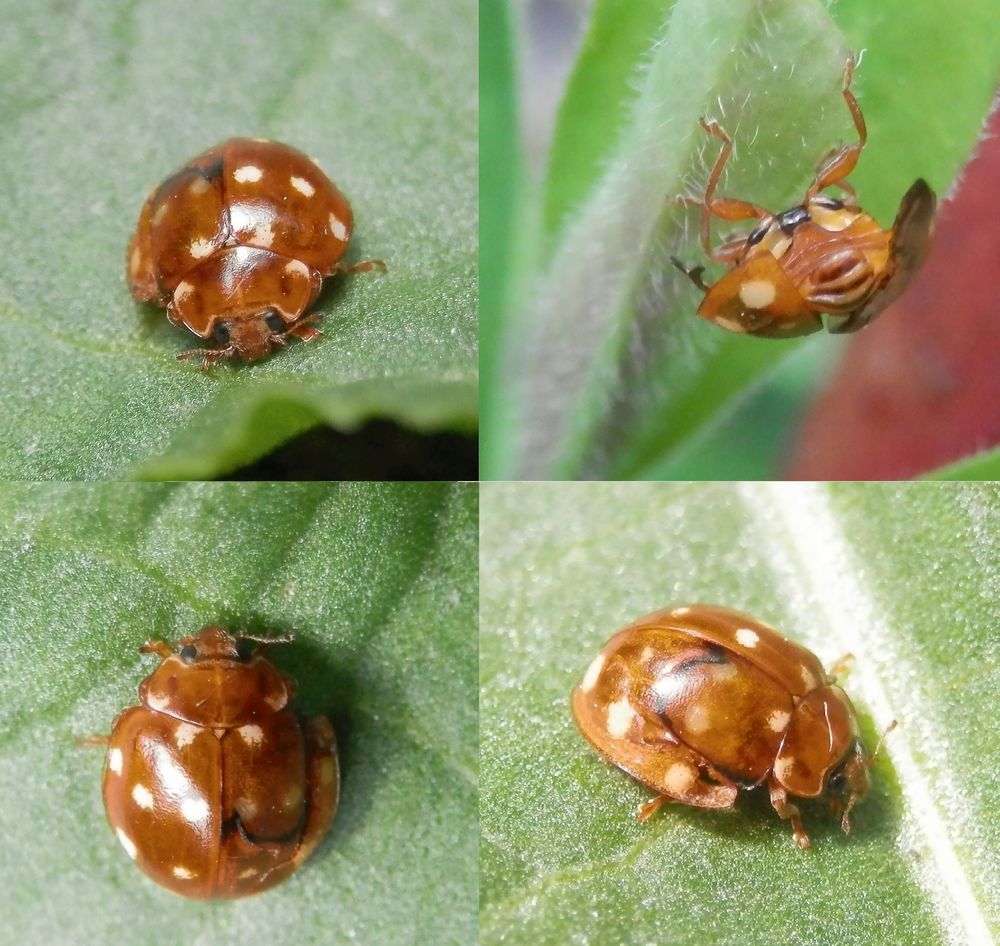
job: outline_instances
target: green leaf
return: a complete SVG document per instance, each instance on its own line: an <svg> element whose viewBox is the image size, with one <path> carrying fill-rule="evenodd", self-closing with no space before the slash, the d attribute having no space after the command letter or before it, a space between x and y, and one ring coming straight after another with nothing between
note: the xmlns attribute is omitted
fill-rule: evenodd
<svg viewBox="0 0 1000 946"><path fill-rule="evenodd" d="M839 90L847 47L866 50L854 83L868 122L869 143L853 179L865 208L888 225L902 195L918 174L941 193L946 191L975 141L994 90L1000 35L991 28L995 5L986 0L965 4L946 45L936 41L940 5L929 0L876 6L855 1L826 7L813 0L733 0L709 5L695 0L662 0L660 7L597 0L588 37L560 112L544 196L546 232L555 244L510 307L509 397L521 439L497 467L496 475L565 478L644 477L691 461L721 477L741 477L754 469L736 453L690 458L691 441L711 442L707 430L746 398L746 390L800 344L731 336L694 316L700 294L669 264L671 254L698 264L697 213L669 203L677 194L699 195L718 148L696 126L699 115L716 116L733 135L737 149L724 181L724 192L779 209L799 200L819 156L855 135ZM748 437L785 444L799 410L782 410L784 429L775 437L772 412L748 417ZM816 359L817 373L804 388L811 394L830 359ZM484 430L487 446L506 431ZM714 227L715 241L738 228ZM780 459L772 454L766 472L776 473Z"/></svg>
<svg viewBox="0 0 1000 946"><path fill-rule="evenodd" d="M977 454L957 463L951 464L943 467L933 473L930 478L942 480L980 480L993 481L1000 480L1000 450L994 449Z"/></svg>
<svg viewBox="0 0 1000 946"><path fill-rule="evenodd" d="M287 6L222 0L195 8L167 0L90 3L74 12L55 0L10 8L0 40L1 216L8 233L0 279L0 371L6 382L5 422L0 428L0 478L212 477L232 471L317 422L352 431L371 417L384 417L421 430L475 428L477 412L476 18L472 4L458 0L433 4L369 3L358 0L307 0ZM315 156L352 202L358 224L348 260L381 256L390 267L386 275L360 275L328 281L316 308L324 317L325 338L308 346L297 342L261 363L220 367L209 374L173 358L198 340L168 323L160 310L134 303L124 283L124 251L148 190L190 156L234 134L278 138Z"/></svg>
<svg viewBox="0 0 1000 946"><path fill-rule="evenodd" d="M480 274L480 404L484 425L498 431L506 427L502 355L506 347L504 309L509 300L512 268L515 264L524 178L517 125L516 67L513 34L515 13L506 0L494 0L481 5L480 13L480 33L490 39L481 45L480 146L480 230L482 244L492 249L481 259ZM484 447L481 463L484 469L492 467L501 446L497 437Z"/></svg>
<svg viewBox="0 0 1000 946"><path fill-rule="evenodd" d="M68 486L8 485L0 489L0 652L4 663L0 683L0 826L6 852L0 863L0 899L5 943L327 943L467 944L475 934L477 786L476 636L477 606L477 488L436 484L257 484L125 485ZM137 652L145 638L177 639L212 621L260 634L293 632L296 642L273 650L272 659L299 682L296 704L306 713L326 712L338 732L343 781L341 806L327 840L291 879L255 899L207 904L183 900L158 887L135 868L107 826L101 800L102 750L80 747L79 738L106 734L117 711L137 702L137 686L157 662Z"/></svg>
<svg viewBox="0 0 1000 946"><path fill-rule="evenodd" d="M1000 490L994 485L630 484L483 484L481 504L481 943L540 946L739 944L743 946L914 943L987 943L1000 915L999 783L989 773L1000 751L992 716L998 669L994 630L1000 622ZM632 813L652 793L599 759L578 733L569 715L569 693L603 643L626 623L664 606L701 601L722 603L757 616L814 650L827 667L850 651L856 658L843 684L856 704L869 749L890 719L899 721L874 772L872 790L855 812L853 833L845 837L822 803L805 802L802 813L814 847L801 852L761 791L743 794L732 812L670 806L644 825Z"/></svg>

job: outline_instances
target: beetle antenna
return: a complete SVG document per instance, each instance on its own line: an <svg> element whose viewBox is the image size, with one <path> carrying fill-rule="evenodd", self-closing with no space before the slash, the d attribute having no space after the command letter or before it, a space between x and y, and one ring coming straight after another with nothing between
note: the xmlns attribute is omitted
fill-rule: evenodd
<svg viewBox="0 0 1000 946"><path fill-rule="evenodd" d="M291 642L295 639L290 633L285 635L268 637L262 637L243 633L239 635L239 639L247 639L265 645L279 643Z"/></svg>
<svg viewBox="0 0 1000 946"><path fill-rule="evenodd" d="M885 740L885 739L890 732L895 729L897 725L897 721L893 720L885 729L881 736L874 752L870 757L867 763L867 767L871 769L875 765Z"/></svg>
<svg viewBox="0 0 1000 946"><path fill-rule="evenodd" d="M141 647L139 652L142 654L150 653L154 653L164 658L172 657L173 651L169 645L162 641L148 639Z"/></svg>

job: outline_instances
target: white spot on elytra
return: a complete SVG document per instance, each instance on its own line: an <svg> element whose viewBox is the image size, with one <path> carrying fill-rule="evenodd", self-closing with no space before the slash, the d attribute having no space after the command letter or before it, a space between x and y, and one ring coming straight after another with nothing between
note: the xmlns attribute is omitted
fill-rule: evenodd
<svg viewBox="0 0 1000 946"><path fill-rule="evenodd" d="M240 183L253 183L262 179L263 172L259 167L252 165L244 165L234 170L233 175L234 180Z"/></svg>
<svg viewBox="0 0 1000 946"><path fill-rule="evenodd" d="M691 612L691 608L687 606L683 606L672 609L671 614L676 617L681 617L685 616Z"/></svg>
<svg viewBox="0 0 1000 946"><path fill-rule="evenodd" d="M172 867L172 872L174 876L180 879L192 879L195 875L193 872L186 868L180 865Z"/></svg>
<svg viewBox="0 0 1000 946"><path fill-rule="evenodd" d="M584 692L589 692L595 685L605 662L605 657L602 652L594 659L588 668L580 684L580 689Z"/></svg>
<svg viewBox="0 0 1000 946"><path fill-rule="evenodd" d="M747 280L740 285L739 291L740 299L747 308L754 309L763 309L770 305L776 297L776 290L774 284L767 280Z"/></svg>
<svg viewBox="0 0 1000 946"><path fill-rule="evenodd" d="M116 834L121 844L128 854L130 858L135 859L137 855L137 849L135 844L121 828L116 828Z"/></svg>
<svg viewBox="0 0 1000 946"><path fill-rule="evenodd" d="M136 804L145 809L150 810L153 808L154 802L151 792L141 783L134 784L131 795Z"/></svg>
<svg viewBox="0 0 1000 946"><path fill-rule="evenodd" d="M298 191L307 197L310 197L314 195L315 189L309 181L301 177L295 176L291 176L291 185Z"/></svg>
<svg viewBox="0 0 1000 946"><path fill-rule="evenodd" d="M791 758L785 757L779 757L775 763L773 771L776 778L780 781L784 781L793 767L794 762Z"/></svg>
<svg viewBox="0 0 1000 946"><path fill-rule="evenodd" d="M121 775L123 766L123 756L121 750L116 747L110 750L108 757L108 768L117 775Z"/></svg>
<svg viewBox="0 0 1000 946"><path fill-rule="evenodd" d="M188 188L189 194L196 196L198 196L204 193L210 188L210 184L208 180L199 173L192 181Z"/></svg>
<svg viewBox="0 0 1000 946"><path fill-rule="evenodd" d="M326 757L320 762L319 773L319 783L324 786L330 784L334 781L336 770L336 763L334 757Z"/></svg>
<svg viewBox="0 0 1000 946"><path fill-rule="evenodd" d="M259 870L251 867L244 870L238 875L238 879L248 879L257 875Z"/></svg>
<svg viewBox="0 0 1000 946"><path fill-rule="evenodd" d="M186 296L193 292L193 286L189 283L185 281L181 281L174 290L173 297L175 303L179 302ZM147 698L147 703L153 708L163 709L169 701L166 696L153 696L151 693ZM152 699L157 699L161 701L162 705L158 707L153 706Z"/></svg>
<svg viewBox="0 0 1000 946"><path fill-rule="evenodd" d="M691 733L698 734L707 731L710 727L710 716L706 707L701 704L696 704L687 711L684 717L684 723L686 727Z"/></svg>
<svg viewBox="0 0 1000 946"><path fill-rule="evenodd" d="M165 200L164 202L160 203L156 210L151 218L151 224L155 226L161 223L168 209L169 205Z"/></svg>
<svg viewBox="0 0 1000 946"><path fill-rule="evenodd" d="M257 746L261 744L263 740L263 732L260 726L253 724L248 724L238 728L238 732L246 744L253 746Z"/></svg>
<svg viewBox="0 0 1000 946"><path fill-rule="evenodd" d="M338 219L332 212L329 216L330 228L331 232L335 238L341 241L346 241L348 236L346 227L343 222Z"/></svg>
<svg viewBox="0 0 1000 946"><path fill-rule="evenodd" d="M727 663L725 664L716 664L709 667L709 671L716 681L725 681L730 680L738 674L737 666Z"/></svg>
<svg viewBox="0 0 1000 946"><path fill-rule="evenodd" d="M214 244L210 240L198 239L191 242L189 249L189 253L195 259L201 259L211 254L214 248Z"/></svg>
<svg viewBox="0 0 1000 946"><path fill-rule="evenodd" d="M736 631L736 639L739 644L747 648L754 648L757 644L759 640L759 635L751 629L745 628L741 628Z"/></svg>
<svg viewBox="0 0 1000 946"><path fill-rule="evenodd" d="M265 248L270 247L274 241L273 225L269 222L257 226L251 235L250 241L256 245Z"/></svg>
<svg viewBox="0 0 1000 946"><path fill-rule="evenodd" d="M790 713L782 710L775 710L768 716L768 724L771 730L777 733L783 732L787 727L790 717Z"/></svg>
<svg viewBox="0 0 1000 946"><path fill-rule="evenodd" d="M655 655L655 651L653 647L646 645L640 653L640 663L646 663L652 660Z"/></svg>
<svg viewBox="0 0 1000 946"><path fill-rule="evenodd" d="M185 722L179 722L174 731L174 741L179 749L191 744L196 737L202 732L202 728L198 726Z"/></svg>
<svg viewBox="0 0 1000 946"><path fill-rule="evenodd" d="M713 316L713 320L719 325L728 330L737 333L741 333L746 332L747 328L742 322L734 319L730 319L720 316Z"/></svg>
<svg viewBox="0 0 1000 946"><path fill-rule="evenodd" d="M180 811L183 818L188 821L194 823L205 821L209 817L210 811L209 806L205 799L200 797L189 797L183 800L180 807Z"/></svg>
<svg viewBox="0 0 1000 946"><path fill-rule="evenodd" d="M801 672L802 679L807 692L815 689L818 684L815 675L811 672L807 666L803 665Z"/></svg>
<svg viewBox="0 0 1000 946"><path fill-rule="evenodd" d="M287 809L293 809L300 805L303 799L303 791L301 786L296 784L291 787L285 794L283 800L283 807Z"/></svg>
<svg viewBox="0 0 1000 946"><path fill-rule="evenodd" d="M305 278L309 278L310 274L309 268L303 261L292 259L284 267L286 273L294 273L304 277Z"/></svg>
<svg viewBox="0 0 1000 946"><path fill-rule="evenodd" d="M635 715L632 705L628 699L623 698L609 705L607 712L607 730L612 737L621 738L630 728Z"/></svg>
<svg viewBox="0 0 1000 946"><path fill-rule="evenodd" d="M141 265L141 253L139 247L135 246L131 254L130 265L131 272L134 274L138 273Z"/></svg>
<svg viewBox="0 0 1000 946"><path fill-rule="evenodd" d="M251 799L245 797L241 797L234 803L234 807L243 819L247 819L255 817L258 812L258 806L256 802Z"/></svg>
<svg viewBox="0 0 1000 946"><path fill-rule="evenodd" d="M697 777L697 771L690 764L682 762L676 762L669 767L664 774L663 781L663 787L667 793L674 795L681 795L686 794Z"/></svg>

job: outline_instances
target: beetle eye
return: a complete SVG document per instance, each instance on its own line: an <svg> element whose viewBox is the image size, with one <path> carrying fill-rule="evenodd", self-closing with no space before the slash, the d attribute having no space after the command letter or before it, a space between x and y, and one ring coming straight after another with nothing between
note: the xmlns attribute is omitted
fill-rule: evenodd
<svg viewBox="0 0 1000 946"><path fill-rule="evenodd" d="M256 648L255 642L245 638L241 638L237 641L236 648L237 658L243 662L248 662L253 655Z"/></svg>
<svg viewBox="0 0 1000 946"><path fill-rule="evenodd" d="M228 322L220 322L214 327L213 336L216 341L222 344L228 344L230 341L230 327Z"/></svg>
<svg viewBox="0 0 1000 946"><path fill-rule="evenodd" d="M180 658L186 663L191 663L197 659L198 653L196 646L188 644L182 647L179 652Z"/></svg>
<svg viewBox="0 0 1000 946"><path fill-rule="evenodd" d="M828 790L834 794L841 794L846 786L846 776L842 769L833 773L828 780Z"/></svg>
<svg viewBox="0 0 1000 946"><path fill-rule="evenodd" d="M264 321L269 330L276 334L285 332L286 323L278 312L270 309L264 316Z"/></svg>

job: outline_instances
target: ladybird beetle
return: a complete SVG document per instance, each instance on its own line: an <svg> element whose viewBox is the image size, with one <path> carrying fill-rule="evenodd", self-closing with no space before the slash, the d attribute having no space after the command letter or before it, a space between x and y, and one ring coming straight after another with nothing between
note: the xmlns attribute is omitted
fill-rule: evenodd
<svg viewBox="0 0 1000 946"><path fill-rule="evenodd" d="M601 756L659 794L639 809L636 817L643 822L668 801L706 808L732 808L740 790L767 784L772 805L780 817L791 821L795 842L803 849L811 845L797 809L788 797L827 798L845 833L850 830L849 813L869 789L869 771L875 761L861 743L856 713L849 699L810 651L784 638L774 629L742 613L722 607L699 604L655 612L620 631L605 644L571 695L572 714L582 735Z"/></svg>
<svg viewBox="0 0 1000 946"><path fill-rule="evenodd" d="M903 292L929 250L936 198L926 182L919 178L904 195L892 229L885 230L858 206L854 189L844 180L854 169L867 139L865 121L850 87L856 60L849 54L844 68L842 92L859 137L858 143L833 149L821 162L801 204L778 215L747 201L714 196L733 147L731 138L715 120L703 118L700 126L723 144L701 200L678 198L678 204L701 206L700 233L702 247L708 257L731 268L711 287L702 280L703 266L689 268L673 256L671 261L705 293L697 314L729 331L770 338L786 338L808 334L824 328L824 313L830 333L854 333L869 323ZM710 216L729 221L755 219L760 221L752 233L711 248ZM835 186L845 194L842 200L821 192Z"/></svg>
<svg viewBox="0 0 1000 946"><path fill-rule="evenodd" d="M306 721L288 707L296 685L260 654L261 647L292 638L233 637L221 627L211 626L179 641L176 651L162 641L147 641L140 652L158 654L164 660L139 686L140 706L128 708L115 719L108 743L102 793L109 823L128 854L150 878L175 893L197 899L244 897L270 888L291 874L314 850L327 831L338 805L339 779L335 734L328 720L321 715Z"/></svg>
<svg viewBox="0 0 1000 946"><path fill-rule="evenodd" d="M201 357L205 369L223 358L261 359L293 335L307 342L322 334L313 326L319 316L305 314L319 293L323 276L385 268L382 260L367 260L353 264L340 263L350 241L353 225L352 210L346 198L310 158L285 144L259 139L231 139L191 159L150 193L127 251L127 280L135 300L163 305L171 322L220 347L191 350L177 356L181 359Z"/></svg>

